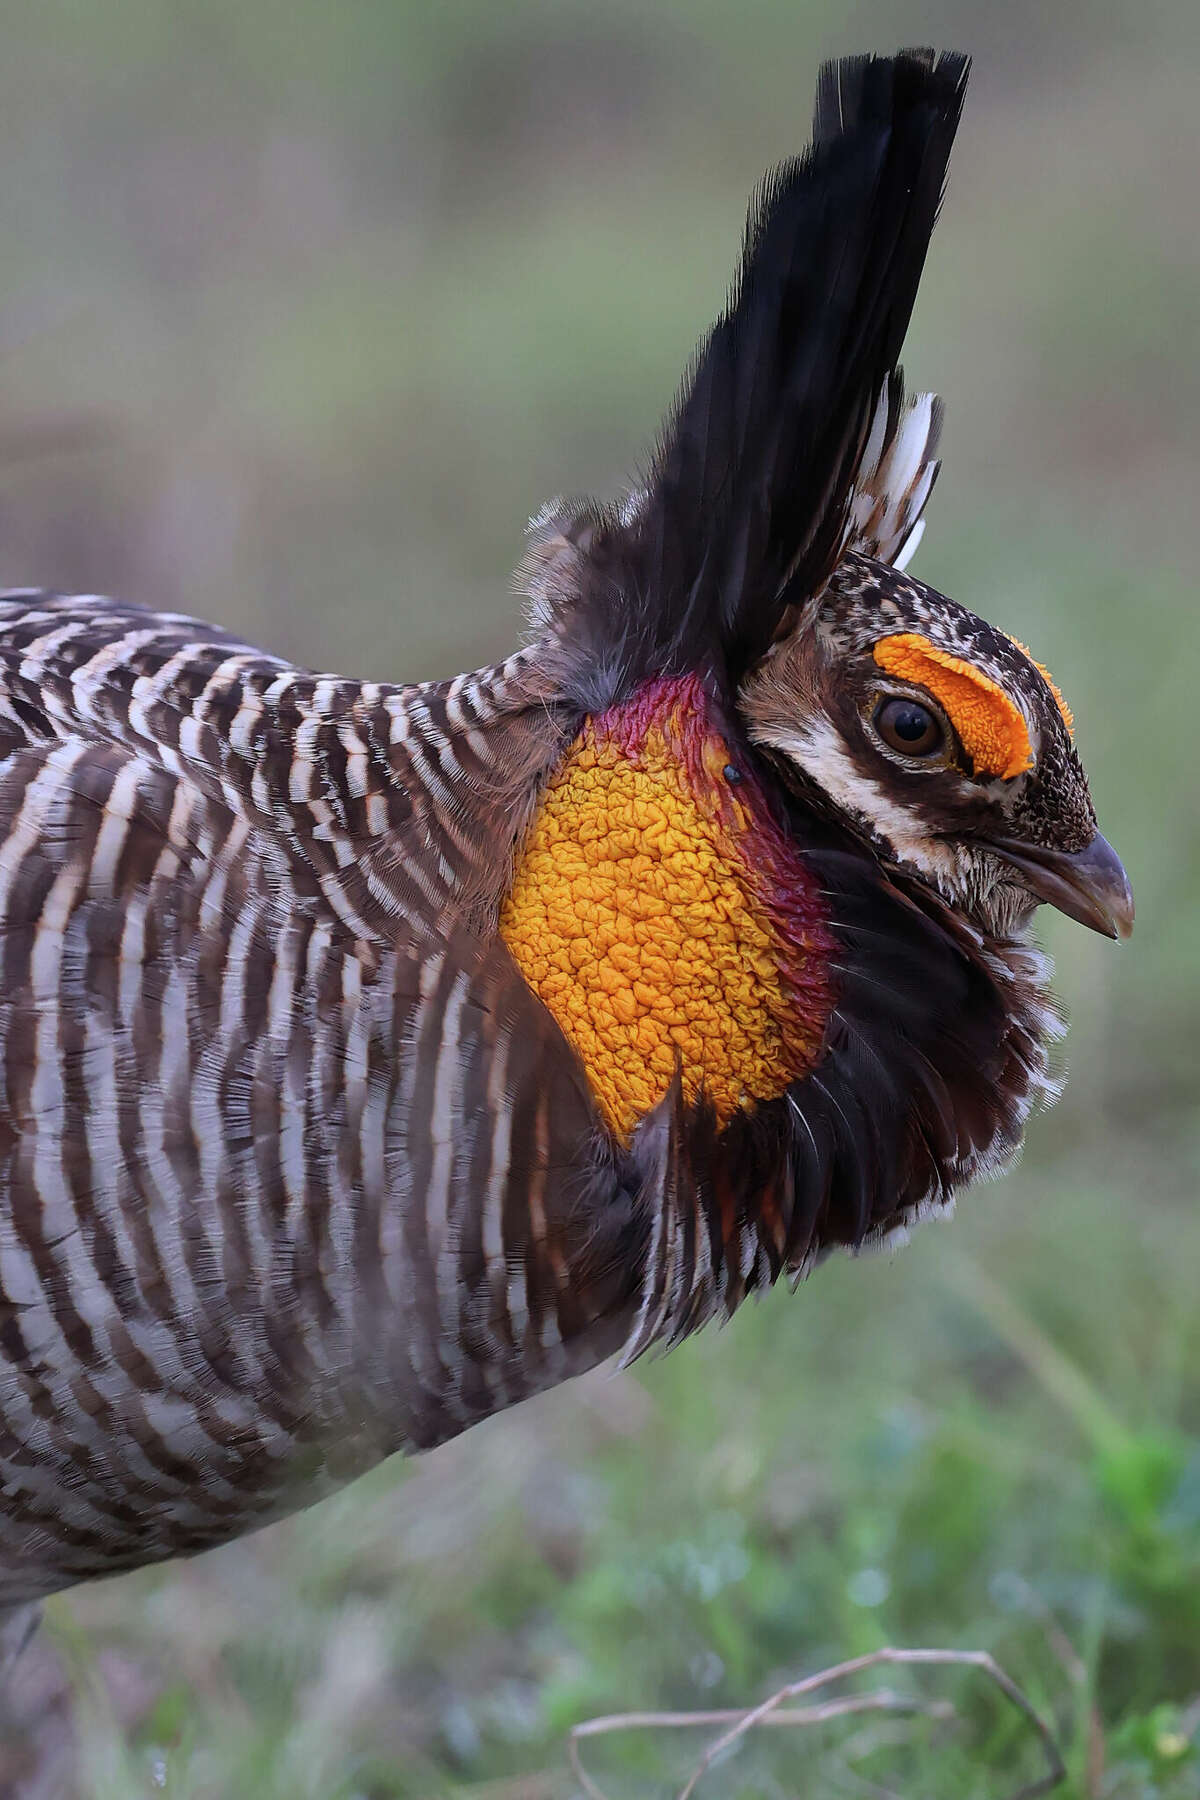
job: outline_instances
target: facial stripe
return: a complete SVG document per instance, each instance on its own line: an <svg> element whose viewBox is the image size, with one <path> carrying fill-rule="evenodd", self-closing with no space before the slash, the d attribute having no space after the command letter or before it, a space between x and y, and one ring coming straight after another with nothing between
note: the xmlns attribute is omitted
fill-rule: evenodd
<svg viewBox="0 0 1200 1800"><path fill-rule="evenodd" d="M1010 780L1033 766L1034 759L1028 728L1021 712L1000 684L966 660L938 648L920 633L903 633L885 637L874 645L874 660L883 670L926 690L944 708L977 772Z"/></svg>

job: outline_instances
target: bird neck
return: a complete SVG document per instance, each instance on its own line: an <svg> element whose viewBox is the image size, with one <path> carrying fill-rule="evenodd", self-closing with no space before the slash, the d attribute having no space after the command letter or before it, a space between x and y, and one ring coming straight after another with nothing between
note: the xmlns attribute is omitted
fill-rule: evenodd
<svg viewBox="0 0 1200 1800"><path fill-rule="evenodd" d="M628 1143L638 1122L666 1095L678 1071L687 1101L704 1097L723 1126L734 1114L780 1094L816 1063L832 1007L833 942L818 884L779 826L757 777L699 677L648 681L623 704L588 719L547 788L518 859L499 927L515 960L582 1059L601 1112L618 1137Z"/></svg>

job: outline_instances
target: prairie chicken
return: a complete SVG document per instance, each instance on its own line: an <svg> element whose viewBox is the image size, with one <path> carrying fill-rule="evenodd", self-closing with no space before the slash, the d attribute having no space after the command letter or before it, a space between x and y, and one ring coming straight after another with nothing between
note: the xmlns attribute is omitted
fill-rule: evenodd
<svg viewBox="0 0 1200 1800"><path fill-rule="evenodd" d="M17 1609L80 1579L208 1547L306 1502L395 1450L424 1448L606 1357L669 1344L833 1249L893 1237L1011 1156L1048 1079L1045 1043L1060 1029L1028 924L1041 900L1112 936L1133 924L1127 879L1097 826L1063 698L1024 648L904 573L936 474L940 403L905 391L897 361L938 207L968 72L965 58L917 51L827 66L819 80L812 149L771 173L752 206L738 285L700 354L644 482L616 507L552 504L535 519L524 578L533 617L528 645L499 665L430 685L394 686L307 673L192 619L39 592L8 593L0 609L0 1608Z"/></svg>

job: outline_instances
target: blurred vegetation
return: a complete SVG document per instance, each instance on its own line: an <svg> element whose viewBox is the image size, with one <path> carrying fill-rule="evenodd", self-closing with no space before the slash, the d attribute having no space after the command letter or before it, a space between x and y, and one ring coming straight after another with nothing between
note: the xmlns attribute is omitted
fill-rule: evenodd
<svg viewBox="0 0 1200 1800"><path fill-rule="evenodd" d="M617 489L643 450L731 271L746 195L765 166L804 141L819 57L927 38L978 57L951 186L908 353L910 374L948 396L947 460L918 572L1034 645L1071 697L1103 825L1127 859L1140 927L1125 949L1046 921L1072 1023L1066 1099L1034 1128L1022 1168L896 1259L838 1263L652 1366L587 1379L410 1465L391 1464L315 1511L196 1562L96 1585L60 1599L12 1694L28 1728L0 1746L0 1789L45 1797L557 1800L575 1793L562 1748L569 1725L601 1710L749 1705L792 1676L889 1642L989 1648L1062 1730L1077 1800L1200 1796L1200 1214L1200 807L1190 735L1200 651L1195 568L1200 291L1195 104L1200 22L1188 0L830 5L813 0L444 0L105 0L0 6L0 580L106 591L227 622L306 662L382 677L437 675L483 662L515 641L521 523L550 492ZM1034 1744L977 1682L930 1675L922 1690L956 1699L959 1723L861 1721L762 1736L710 1774L701 1794L997 1796L1037 1773ZM670 1794L694 1746L648 1733L589 1746L612 1798Z"/></svg>

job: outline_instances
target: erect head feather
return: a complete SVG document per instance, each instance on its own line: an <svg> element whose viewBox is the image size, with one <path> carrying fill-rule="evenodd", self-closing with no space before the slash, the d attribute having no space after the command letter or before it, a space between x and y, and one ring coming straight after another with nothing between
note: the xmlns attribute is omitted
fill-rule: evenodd
<svg viewBox="0 0 1200 1800"><path fill-rule="evenodd" d="M820 78L811 148L770 173L752 202L741 267L727 308L702 346L643 488L623 509L563 508L538 518L538 543L527 568L540 618L559 642L563 679L586 688L588 709L617 701L643 679L706 668L732 689L796 613L817 595L848 544L888 558L910 552L933 478L941 409L929 395L906 402L897 363L939 206L970 65L961 55L911 49L889 58L860 57L825 66ZM604 670L608 691L597 692L596 670Z"/></svg>

